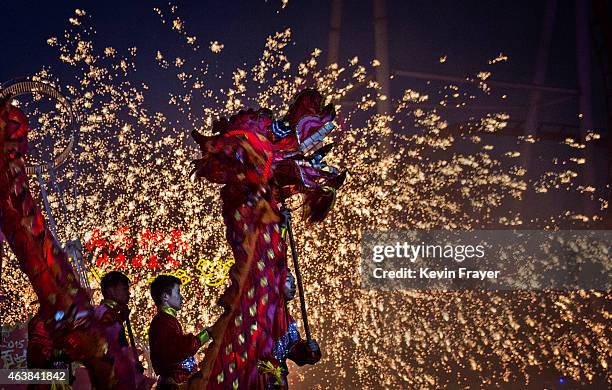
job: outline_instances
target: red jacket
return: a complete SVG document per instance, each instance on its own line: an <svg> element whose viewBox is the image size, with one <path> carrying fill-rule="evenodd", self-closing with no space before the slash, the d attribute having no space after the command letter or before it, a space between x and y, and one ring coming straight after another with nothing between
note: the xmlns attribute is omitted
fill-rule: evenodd
<svg viewBox="0 0 612 390"><path fill-rule="evenodd" d="M123 306L111 300L105 299L101 303L95 310L95 317L102 326L107 340L112 341L109 346L108 355L113 358L117 377L115 379L117 382L113 384L113 389L134 389L139 388L146 389L150 388L150 385L142 374L138 360L138 355L135 347L128 344L125 330L123 323L127 313L127 306Z"/></svg>
<svg viewBox="0 0 612 390"><path fill-rule="evenodd" d="M119 338L119 344L122 346L128 346L125 327L124 328L125 314L123 314L122 310L127 310L127 308L111 300L104 299L95 310L96 316L105 327L109 327L118 326L119 330L118 336Z"/></svg>
<svg viewBox="0 0 612 390"><path fill-rule="evenodd" d="M191 334L184 334L181 326L179 322L169 309L168 312L160 311L155 315L150 325L148 333L149 337L150 355L153 367L156 374L161 376L162 381L170 379L179 384L188 381L195 364L193 360L189 361L202 345L197 337Z"/></svg>

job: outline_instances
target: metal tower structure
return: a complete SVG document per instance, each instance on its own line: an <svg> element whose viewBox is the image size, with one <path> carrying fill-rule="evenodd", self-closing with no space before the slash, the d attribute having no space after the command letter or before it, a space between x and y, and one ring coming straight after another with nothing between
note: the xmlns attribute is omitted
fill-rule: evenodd
<svg viewBox="0 0 612 390"><path fill-rule="evenodd" d="M50 230L55 240L59 243L56 224L48 198L47 187L57 195L61 211L68 216L69 212L64 201L64 197L57 182L56 174L64 167L74 153L78 140L79 133L75 115L69 100L65 97L52 85L45 82L25 79L6 82L0 89L0 99L15 98L25 95L41 95L52 99L62 107L67 116L67 129L70 135L67 145L56 155L48 161L42 163L26 166L26 173L36 179L40 187L41 197L47 216ZM87 271L87 266L83 255L82 246L79 238L73 238L62 245L66 252L82 286L89 291L90 289ZM76 182L73 195L76 202ZM0 282L2 277L0 262ZM4 254L0 247L0 255ZM45 174L48 180L45 179Z"/></svg>
<svg viewBox="0 0 612 390"><path fill-rule="evenodd" d="M498 135L510 135L536 136L545 139L562 141L571 136L586 144L582 154L587 162L581 166L585 185L595 186L596 177L594 163L594 142L585 142L586 135L593 130L593 124L591 58L594 40L599 33L602 39L599 48L604 78L606 82L607 130L607 148L612 151L612 26L611 19L612 7L604 0L575 0L576 41L575 54L577 70L577 88L558 87L545 84L558 6L558 0L547 0L539 39L532 80L530 84L489 79L486 84L502 89L528 92L525 106L513 106L509 108L525 110L524 118L511 121L512 125ZM366 80L376 80L381 88L380 93L387 98L377 100L377 113L390 113L393 108L391 104L392 92L391 79L396 83L399 78L407 78L431 81L443 81L458 84L467 84L473 82L466 77L438 74L405 69L390 69L388 46L388 24L386 0L372 0L373 8L374 54L380 64ZM342 0L331 0L330 26L328 50L328 64L337 63L341 44ZM541 113L542 109L571 101L576 101L577 124L559 123L543 120ZM536 165L534 151L530 144L526 143L522 151L522 163L528 170ZM474 106L466 108L474 110L484 110L506 109L510 106ZM607 175L607 184L612 186L612 153L609 153L609 167ZM585 201L584 211L590 214L595 213L594 202ZM543 102L542 93L551 93L557 96ZM591 22L592 18L596 21L601 31L594 31ZM609 188L609 199L612 204L612 188ZM354 103L346 99L342 104L347 105ZM568 133L566 129L575 129L574 133Z"/></svg>

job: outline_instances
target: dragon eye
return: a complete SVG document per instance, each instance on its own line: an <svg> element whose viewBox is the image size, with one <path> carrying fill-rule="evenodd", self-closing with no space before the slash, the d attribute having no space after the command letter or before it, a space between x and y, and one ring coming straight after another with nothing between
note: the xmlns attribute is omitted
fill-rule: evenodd
<svg viewBox="0 0 612 390"><path fill-rule="evenodd" d="M283 138L289 134L291 130L290 126L286 123L281 121L274 121L272 124L272 131L275 136L279 138Z"/></svg>

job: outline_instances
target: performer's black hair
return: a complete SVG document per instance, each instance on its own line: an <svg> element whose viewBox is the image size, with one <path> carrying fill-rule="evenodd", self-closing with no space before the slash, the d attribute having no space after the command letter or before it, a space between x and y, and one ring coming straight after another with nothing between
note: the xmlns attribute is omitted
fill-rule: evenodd
<svg viewBox="0 0 612 390"><path fill-rule="evenodd" d="M123 284L129 287L130 281L128 277L124 274L118 271L111 271L103 276L101 280L101 290L103 295L106 296L105 292L110 288L118 285Z"/></svg>
<svg viewBox="0 0 612 390"><path fill-rule="evenodd" d="M151 284L150 289L151 296L156 305L159 306L163 303L162 300L162 294L165 293L170 294L175 285L181 285L181 280L171 275L158 275L155 279Z"/></svg>

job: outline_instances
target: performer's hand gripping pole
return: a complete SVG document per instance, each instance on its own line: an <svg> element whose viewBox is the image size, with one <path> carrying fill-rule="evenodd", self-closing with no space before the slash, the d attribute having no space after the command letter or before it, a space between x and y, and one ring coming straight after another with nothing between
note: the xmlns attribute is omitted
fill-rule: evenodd
<svg viewBox="0 0 612 390"><path fill-rule="evenodd" d="M295 277L297 282L298 289L300 297L300 304L303 323L307 341L311 341L311 336L309 327L307 314L305 300L304 291L298 262L297 253L292 230L291 219L291 210L289 209L283 204L281 207L281 213L285 216L286 222L286 226L289 238L294 266Z"/></svg>

